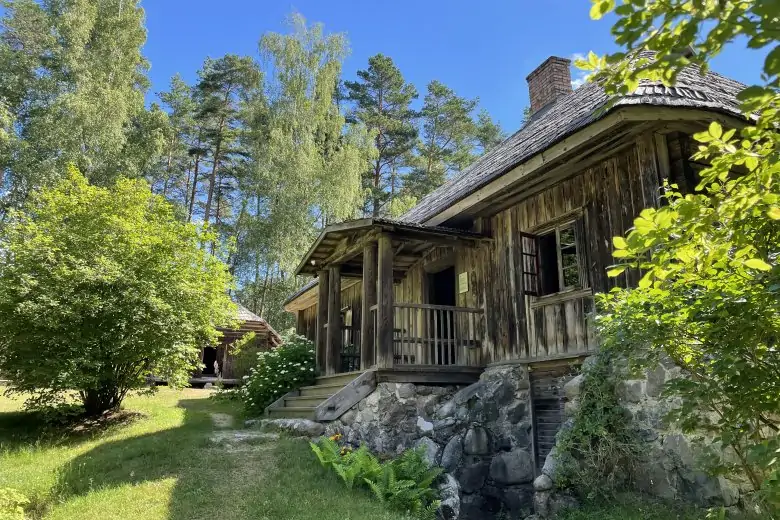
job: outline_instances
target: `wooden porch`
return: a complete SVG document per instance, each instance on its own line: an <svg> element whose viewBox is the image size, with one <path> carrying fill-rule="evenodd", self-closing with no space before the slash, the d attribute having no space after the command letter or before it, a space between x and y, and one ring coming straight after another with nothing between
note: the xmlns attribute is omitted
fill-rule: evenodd
<svg viewBox="0 0 780 520"><path fill-rule="evenodd" d="M485 333L485 309L438 304L396 301L394 286L431 249L441 245L453 247L474 247L487 238L476 233L440 228L427 228L378 219L363 219L327 228L298 267L298 273L317 275L319 282L317 297L316 334L317 367L320 374L326 376L353 371L375 369L380 380L434 381L441 382L473 380L483 365L481 352ZM353 321L352 311L344 312L341 301L345 277L360 280L358 319ZM398 380L391 372L398 372Z"/></svg>

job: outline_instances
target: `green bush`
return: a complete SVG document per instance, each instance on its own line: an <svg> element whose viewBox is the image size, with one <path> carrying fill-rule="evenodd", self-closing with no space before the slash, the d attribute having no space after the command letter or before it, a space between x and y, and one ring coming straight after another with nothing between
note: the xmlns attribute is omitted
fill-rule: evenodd
<svg viewBox="0 0 780 520"><path fill-rule="evenodd" d="M424 520L433 519L439 504L437 492L433 485L436 480L443 472L442 468L429 466L422 448L407 450L400 457L383 463L364 446L354 450L349 447L339 445L340 434L329 438L322 438L316 443L311 443L312 450L324 467L332 469L344 482L349 489L358 488L367 488L384 504L391 510L413 515L417 519Z"/></svg>
<svg viewBox="0 0 780 520"><path fill-rule="evenodd" d="M165 378L172 385L185 385L198 361L201 344L217 342L217 327L232 324L236 310L227 293L232 278L225 264L201 245L217 239L214 233L177 220L172 205L152 192L144 181L120 179L111 187L92 186L75 168L53 187L32 193L21 209L10 212L0 231L0 365L11 382L8 390L29 395L29 406L59 405L75 392L89 416L119 408L128 392L147 388L150 373Z"/></svg>
<svg viewBox="0 0 780 520"><path fill-rule="evenodd" d="M13 489L7 488L0 488L0 520L24 520L24 506L30 502L25 497Z"/></svg>
<svg viewBox="0 0 780 520"><path fill-rule="evenodd" d="M577 410L574 414L572 428L562 431L556 444L556 448L560 462L560 469L555 481L559 487L570 488L585 498L610 498L619 490L631 481L635 467L642 454L641 443L626 417L625 411L618 403L617 386L619 378L608 353L601 352L593 363L584 367Z"/></svg>
<svg viewBox="0 0 780 520"><path fill-rule="evenodd" d="M304 337L288 332L283 335L283 344L275 349L257 354L257 365L250 369L250 375L244 376L245 382L239 391L248 412L253 413L262 413L266 407L290 391L305 386L313 384L315 379L315 352L313 343Z"/></svg>

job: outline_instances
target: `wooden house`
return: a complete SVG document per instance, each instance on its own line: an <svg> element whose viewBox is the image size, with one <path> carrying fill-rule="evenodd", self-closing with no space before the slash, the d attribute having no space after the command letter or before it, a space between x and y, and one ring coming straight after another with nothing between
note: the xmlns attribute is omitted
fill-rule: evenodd
<svg viewBox="0 0 780 520"><path fill-rule="evenodd" d="M699 165L689 159L695 149L691 136L716 120L729 127L744 125L735 96L744 85L712 72L703 76L694 70L684 70L674 88L645 80L634 92L610 102L601 87L591 82L572 91L569 60L552 56L528 76L532 116L520 130L425 198L399 219L368 218L327 226L299 264L297 273L315 278L286 302L286 309L297 314L298 331L316 342L318 367L323 385L343 371L371 371L376 380L460 385L474 381L486 367L510 363L528 365L538 414L549 414L553 423L561 419L555 397L571 366L598 348L591 321L595 293L638 282L638 272L628 270L618 278L608 278L605 271L612 263L612 237L626 233L641 210L661 204L660 191L665 179L689 191L696 185ZM313 402L296 410L320 418L331 417ZM538 443L549 442L555 427Z"/></svg>
<svg viewBox="0 0 780 520"><path fill-rule="evenodd" d="M254 365L256 353L278 347L281 343L281 337L266 321L239 304L238 310L239 325L237 329L222 328L218 329L221 334L220 343L215 346L204 346L201 353L201 368L195 372L190 380L191 384L198 384L213 383L218 380L217 373L224 384L237 384L248 372L250 367ZM250 332L255 334L254 340L249 344L244 346L237 355L232 349L232 345Z"/></svg>

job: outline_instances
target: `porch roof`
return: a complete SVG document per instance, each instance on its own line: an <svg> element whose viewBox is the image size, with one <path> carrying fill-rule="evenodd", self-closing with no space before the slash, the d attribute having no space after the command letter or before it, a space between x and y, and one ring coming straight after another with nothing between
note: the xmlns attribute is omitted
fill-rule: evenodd
<svg viewBox="0 0 780 520"><path fill-rule="evenodd" d="M394 275L400 277L421 257L423 253L435 245L454 245L458 243L468 243L475 244L481 241L490 240L487 236L474 232L438 226L429 226L381 218L364 218L331 225L326 227L304 257L294 273L298 275L313 275L330 265L341 265L342 276L359 276L362 272L362 255L364 247L377 239L384 232L391 236L395 253L393 264Z"/></svg>

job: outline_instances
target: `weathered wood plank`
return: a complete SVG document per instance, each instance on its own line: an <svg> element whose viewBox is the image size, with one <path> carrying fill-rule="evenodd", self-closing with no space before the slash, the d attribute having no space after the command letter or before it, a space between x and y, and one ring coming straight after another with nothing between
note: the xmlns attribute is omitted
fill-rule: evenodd
<svg viewBox="0 0 780 520"><path fill-rule="evenodd" d="M314 413L315 419L319 421L332 421L338 419L351 408L373 392L376 387L376 371L370 370L360 375L337 392L317 406Z"/></svg>
<svg viewBox="0 0 780 520"><path fill-rule="evenodd" d="M341 281L339 266L328 268L329 285L328 283L328 307L327 314L328 320L326 340L326 351L325 360L326 368L325 372L327 376L334 374L339 370L341 349L342 345L341 314Z"/></svg>
<svg viewBox="0 0 780 520"><path fill-rule="evenodd" d="M377 243L372 243L365 246L363 250L363 279L361 287L362 291L361 324L361 368L365 370L375 365L375 350L374 352L375 332L373 328L374 318L370 309L376 303L377 295Z"/></svg>
<svg viewBox="0 0 780 520"><path fill-rule="evenodd" d="M319 285L318 288L318 298L316 336L316 359L317 373L322 374L326 373L327 330L325 326L328 320L328 306L329 270L322 270L318 272Z"/></svg>
<svg viewBox="0 0 780 520"><path fill-rule="evenodd" d="M380 368L391 368L393 364L393 341L394 313L393 304L394 300L393 287L393 250L391 237L386 234L381 234L378 241L378 267L377 324L376 365Z"/></svg>

